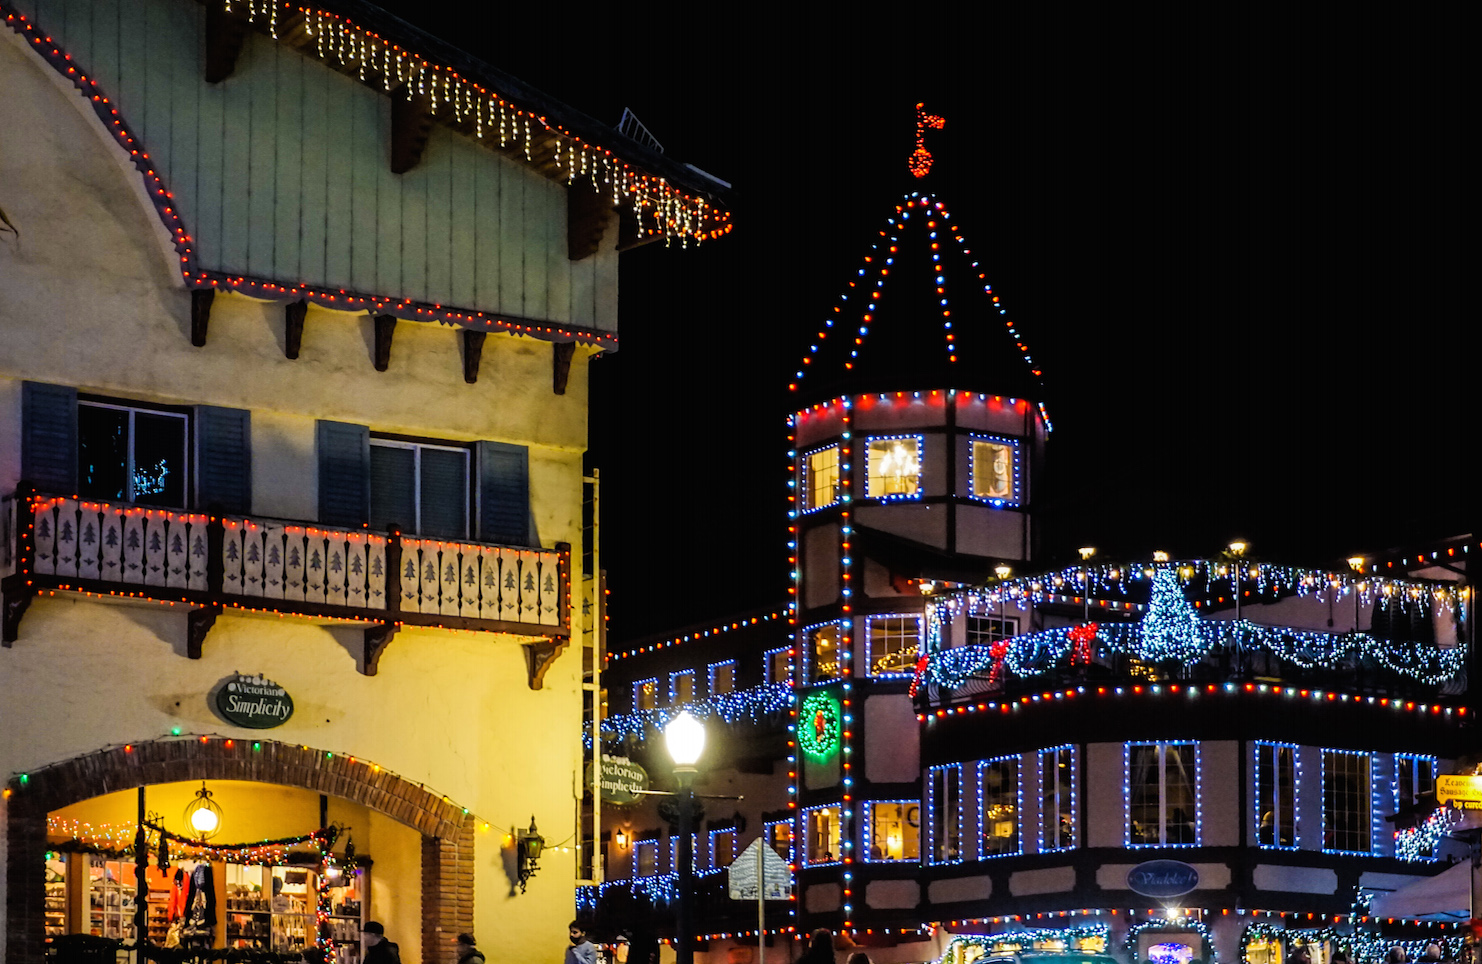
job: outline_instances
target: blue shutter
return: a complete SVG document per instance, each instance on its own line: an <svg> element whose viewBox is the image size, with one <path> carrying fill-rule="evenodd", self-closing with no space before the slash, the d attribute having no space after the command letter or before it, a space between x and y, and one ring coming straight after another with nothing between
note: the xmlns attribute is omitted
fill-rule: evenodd
<svg viewBox="0 0 1482 964"><path fill-rule="evenodd" d="M479 539L484 542L507 545L532 545L529 493L528 449L524 446L488 441L476 442L479 461Z"/></svg>
<svg viewBox="0 0 1482 964"><path fill-rule="evenodd" d="M369 429L356 424L319 420L316 427L318 471L319 520L322 524L350 527L364 527L369 517Z"/></svg>
<svg viewBox="0 0 1482 964"><path fill-rule="evenodd" d="M78 462L77 393L75 388L27 381L23 383L22 408L23 431L21 477L43 491L70 496L77 492Z"/></svg>
<svg viewBox="0 0 1482 964"><path fill-rule="evenodd" d="M197 508L236 514L251 513L250 411L202 405L195 408Z"/></svg>

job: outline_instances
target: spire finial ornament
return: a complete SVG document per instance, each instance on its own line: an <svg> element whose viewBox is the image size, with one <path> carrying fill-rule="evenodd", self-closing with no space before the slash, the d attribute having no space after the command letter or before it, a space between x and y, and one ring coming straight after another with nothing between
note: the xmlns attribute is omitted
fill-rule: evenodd
<svg viewBox="0 0 1482 964"><path fill-rule="evenodd" d="M914 177L919 178L925 177L929 171L933 162L933 157L924 145L924 133L926 129L942 129L945 124L945 118L938 115L932 115L925 112L923 103L917 103L916 108L916 142L915 147L909 158L909 167Z"/></svg>

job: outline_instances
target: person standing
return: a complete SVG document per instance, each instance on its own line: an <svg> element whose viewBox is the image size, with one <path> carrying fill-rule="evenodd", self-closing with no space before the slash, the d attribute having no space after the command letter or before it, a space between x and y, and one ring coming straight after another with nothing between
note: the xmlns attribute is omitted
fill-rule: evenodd
<svg viewBox="0 0 1482 964"><path fill-rule="evenodd" d="M398 945L386 939L383 925L377 921L369 921L362 927L361 934L362 955L361 964L400 964L399 949Z"/></svg>
<svg viewBox="0 0 1482 964"><path fill-rule="evenodd" d="M455 940L455 948L458 964L485 964L485 957L477 947L473 935L468 933L459 933Z"/></svg>
<svg viewBox="0 0 1482 964"><path fill-rule="evenodd" d="M835 960L834 949L834 936L831 930L820 927L813 932L809 946L802 956L798 958L796 964L834 964Z"/></svg>
<svg viewBox="0 0 1482 964"><path fill-rule="evenodd" d="M584 925L574 919L569 925L569 937L571 946L566 949L564 960L564 964L598 964L598 955L596 946L587 939ZM368 961L363 964L374 964Z"/></svg>

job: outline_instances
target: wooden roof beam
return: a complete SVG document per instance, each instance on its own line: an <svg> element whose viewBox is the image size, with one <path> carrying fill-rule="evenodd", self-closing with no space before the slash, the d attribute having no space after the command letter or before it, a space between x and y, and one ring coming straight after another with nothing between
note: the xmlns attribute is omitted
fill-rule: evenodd
<svg viewBox="0 0 1482 964"><path fill-rule="evenodd" d="M434 120L430 98L423 94L410 94L403 84L391 92L392 110L390 170L396 174L403 174L412 169L419 163L431 131Z"/></svg>
<svg viewBox="0 0 1482 964"><path fill-rule="evenodd" d="M246 36L248 25L244 18L228 13L220 3L207 3L205 17L205 62L204 77L207 82L213 84L220 83L232 75Z"/></svg>
<svg viewBox="0 0 1482 964"><path fill-rule="evenodd" d="M597 253L606 232L615 215L614 206L610 193L594 189L590 180L583 179L571 183L567 195L567 212L568 256L571 261L580 261Z"/></svg>

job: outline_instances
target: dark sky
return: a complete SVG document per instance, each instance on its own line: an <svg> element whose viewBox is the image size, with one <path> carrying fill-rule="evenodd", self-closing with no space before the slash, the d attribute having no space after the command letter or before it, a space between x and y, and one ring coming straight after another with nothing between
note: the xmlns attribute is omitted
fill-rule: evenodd
<svg viewBox="0 0 1482 964"><path fill-rule="evenodd" d="M765 7L626 8L614 15L563 14L560 22L476 21L429 2L397 12L609 124L630 106L673 156L734 183L735 232L696 251L649 246L623 256L620 351L593 364L592 462L603 471L604 561L612 587L611 630L618 640L779 600L786 593L786 381L899 196L915 187L906 170L917 100L948 120L927 142L938 162L933 181L1043 368L1054 432L1036 497L1047 560L1092 543L1111 556L1212 553L1238 535L1262 558L1314 562L1470 530L1475 498L1466 496L1476 429L1470 385L1476 312L1462 297L1475 245L1464 225L1462 60L1448 44L1461 25L1438 22L1169 21L994 13L946 19L917 4L871 18L832 5L836 19L780 18Z"/></svg>

